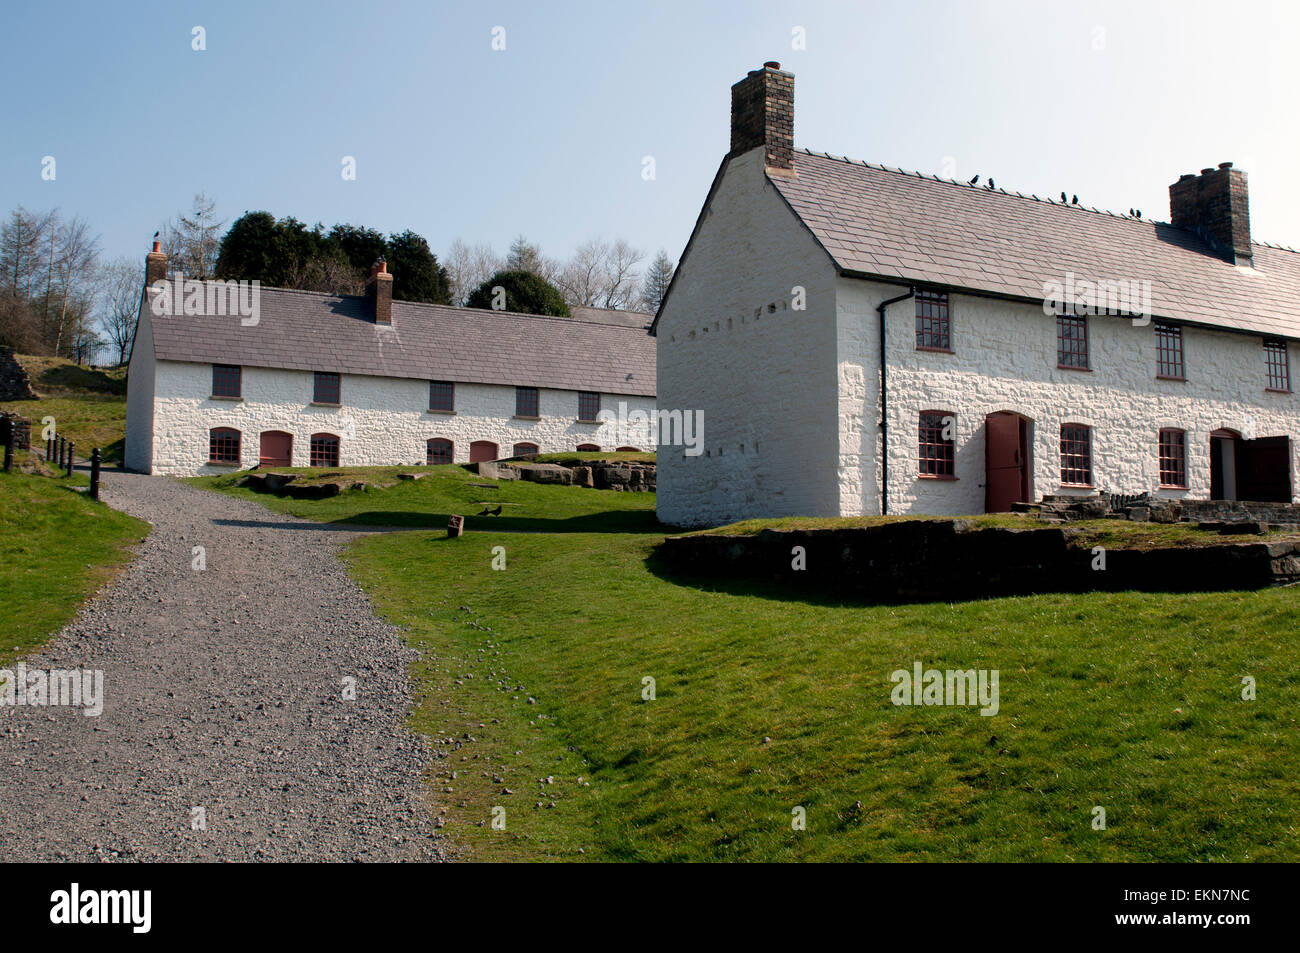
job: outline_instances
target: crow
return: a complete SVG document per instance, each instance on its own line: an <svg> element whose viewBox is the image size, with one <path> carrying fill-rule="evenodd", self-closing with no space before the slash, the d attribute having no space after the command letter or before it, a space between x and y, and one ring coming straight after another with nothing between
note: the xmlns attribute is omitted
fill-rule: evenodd
<svg viewBox="0 0 1300 953"><path fill-rule="evenodd" d="M994 190L996 187L993 178L988 179L987 188L990 190Z"/></svg>
<svg viewBox="0 0 1300 953"><path fill-rule="evenodd" d="M491 515L501 515L503 509L502 505L498 505L495 509L491 511Z"/></svg>
<svg viewBox="0 0 1300 953"><path fill-rule="evenodd" d="M969 180L969 184L973 185L977 184L980 178L980 174L976 174L973 178Z"/></svg>
<svg viewBox="0 0 1300 953"><path fill-rule="evenodd" d="M1061 192L1061 201L1063 204L1067 202L1067 196L1065 192Z"/></svg>
<svg viewBox="0 0 1300 953"><path fill-rule="evenodd" d="M483 511L477 515L480 516L491 515L489 510L486 506Z"/></svg>
<svg viewBox="0 0 1300 953"><path fill-rule="evenodd" d="M1077 194L1072 196L1072 200L1071 204L1074 205L1078 205L1079 203L1078 199Z"/></svg>
<svg viewBox="0 0 1300 953"><path fill-rule="evenodd" d="M1133 208L1130 208L1129 213L1130 217L1134 217L1135 213Z"/></svg>
<svg viewBox="0 0 1300 953"><path fill-rule="evenodd" d="M1142 212L1140 209L1136 210L1136 217L1139 219L1143 218L1142 217Z"/></svg>

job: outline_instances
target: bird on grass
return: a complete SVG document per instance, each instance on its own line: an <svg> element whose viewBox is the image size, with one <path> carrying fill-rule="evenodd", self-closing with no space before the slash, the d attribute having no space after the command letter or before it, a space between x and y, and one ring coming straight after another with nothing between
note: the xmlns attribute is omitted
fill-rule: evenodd
<svg viewBox="0 0 1300 953"><path fill-rule="evenodd" d="M486 507L477 515L482 516L490 515L490 510Z"/></svg>
<svg viewBox="0 0 1300 953"><path fill-rule="evenodd" d="M491 515L495 515L497 516L501 515L503 509L502 505L498 505L495 509L491 511Z"/></svg>

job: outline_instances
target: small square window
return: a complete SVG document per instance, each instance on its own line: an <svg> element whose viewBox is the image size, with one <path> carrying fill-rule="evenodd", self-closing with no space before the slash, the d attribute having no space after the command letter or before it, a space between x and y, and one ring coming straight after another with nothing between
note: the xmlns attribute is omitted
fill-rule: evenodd
<svg viewBox="0 0 1300 953"><path fill-rule="evenodd" d="M340 377L339 373L321 372L315 372L313 402L321 404L340 404Z"/></svg>
<svg viewBox="0 0 1300 953"><path fill-rule="evenodd" d="M597 421L601 405L600 394L596 392L579 392L578 411L578 419L584 421Z"/></svg>
<svg viewBox="0 0 1300 953"><path fill-rule="evenodd" d="M513 444L512 455L517 458L535 458L539 452L539 448L537 444L529 442L522 442Z"/></svg>
<svg viewBox="0 0 1300 953"><path fill-rule="evenodd" d="M1174 488L1187 488L1186 466L1186 450L1185 431L1169 428L1159 430L1159 454L1160 486Z"/></svg>
<svg viewBox="0 0 1300 953"><path fill-rule="evenodd" d="M1289 366L1286 341L1264 341L1267 372L1267 389L1275 391L1289 392Z"/></svg>
<svg viewBox="0 0 1300 953"><path fill-rule="evenodd" d="M454 446L452 441L442 438L432 438L427 441L426 448L426 465L433 465L450 464L454 462Z"/></svg>
<svg viewBox="0 0 1300 953"><path fill-rule="evenodd" d="M1073 369L1089 369L1089 348L1087 319L1086 315L1059 315L1057 319L1058 337L1058 367Z"/></svg>
<svg viewBox="0 0 1300 953"><path fill-rule="evenodd" d="M339 467L339 453L340 441L337 435L320 433L311 435L309 464L313 467Z"/></svg>
<svg viewBox="0 0 1300 953"><path fill-rule="evenodd" d="M1061 483L1065 485L1084 486L1092 486L1091 443L1091 427L1079 424L1064 424L1061 428L1060 446L1061 466Z"/></svg>
<svg viewBox="0 0 1300 953"><path fill-rule="evenodd" d="M455 390L454 383L443 381L430 381L429 406L430 411L449 412L455 412Z"/></svg>
<svg viewBox="0 0 1300 953"><path fill-rule="evenodd" d="M538 390L534 387L516 387L516 406L515 417L538 417Z"/></svg>
<svg viewBox="0 0 1300 953"><path fill-rule="evenodd" d="M1157 351L1157 377L1182 380L1184 376L1183 349L1181 327L1167 324L1155 324Z"/></svg>
<svg viewBox="0 0 1300 953"><path fill-rule="evenodd" d="M240 461L241 436L239 431L231 428L215 428L210 431L210 449L209 462L230 465L238 465Z"/></svg>
<svg viewBox="0 0 1300 953"><path fill-rule="evenodd" d="M916 305L916 345L918 349L947 351L951 349L948 297L946 293L918 291L915 297Z"/></svg>
<svg viewBox="0 0 1300 953"><path fill-rule="evenodd" d="M212 396L226 398L241 398L241 366L214 364L212 368Z"/></svg>

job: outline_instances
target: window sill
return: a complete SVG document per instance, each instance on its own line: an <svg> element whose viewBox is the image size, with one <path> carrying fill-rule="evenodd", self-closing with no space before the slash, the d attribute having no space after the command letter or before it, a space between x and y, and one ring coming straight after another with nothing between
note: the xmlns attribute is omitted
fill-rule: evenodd
<svg viewBox="0 0 1300 953"><path fill-rule="evenodd" d="M1059 485L1059 489L1068 490L1096 490L1095 485L1089 484L1075 484L1063 483Z"/></svg>
<svg viewBox="0 0 1300 953"><path fill-rule="evenodd" d="M950 348L944 348L924 346L917 345L915 350L919 352L954 354L954 350Z"/></svg>
<svg viewBox="0 0 1300 953"><path fill-rule="evenodd" d="M596 425L602 423L602 421L598 419L591 419L577 418L575 422L581 424L591 424Z"/></svg>
<svg viewBox="0 0 1300 953"><path fill-rule="evenodd" d="M429 408L426 412L430 414L449 415L456 415L456 410L448 410Z"/></svg>
<svg viewBox="0 0 1300 953"><path fill-rule="evenodd" d="M209 399L216 401L241 402L244 400L241 396L210 395Z"/></svg>
<svg viewBox="0 0 1300 953"><path fill-rule="evenodd" d="M1176 382L1186 382L1185 376L1173 376L1157 374L1155 379Z"/></svg>
<svg viewBox="0 0 1300 953"><path fill-rule="evenodd" d="M206 464L210 466L217 466L234 469L239 469L241 463L234 461L210 460Z"/></svg>
<svg viewBox="0 0 1300 953"><path fill-rule="evenodd" d="M1079 371L1084 372L1090 372L1093 370L1089 367L1072 366L1057 364L1057 370Z"/></svg>
<svg viewBox="0 0 1300 953"><path fill-rule="evenodd" d="M1163 483L1158 486L1158 490L1177 491L1186 491L1190 488L1185 485L1177 485L1163 484Z"/></svg>
<svg viewBox="0 0 1300 953"><path fill-rule="evenodd" d="M1264 389L1268 393L1288 394L1292 393L1291 389L1287 388L1276 388L1268 387Z"/></svg>
<svg viewBox="0 0 1300 953"><path fill-rule="evenodd" d="M512 419L518 420L533 421L538 421L541 419L540 416L536 416L524 415L515 414Z"/></svg>
<svg viewBox="0 0 1300 953"><path fill-rule="evenodd" d="M918 479L945 482L955 482L959 479L954 475L922 474L918 474Z"/></svg>
<svg viewBox="0 0 1300 953"><path fill-rule="evenodd" d="M341 403L317 401L312 401L310 406L338 408L342 407Z"/></svg>

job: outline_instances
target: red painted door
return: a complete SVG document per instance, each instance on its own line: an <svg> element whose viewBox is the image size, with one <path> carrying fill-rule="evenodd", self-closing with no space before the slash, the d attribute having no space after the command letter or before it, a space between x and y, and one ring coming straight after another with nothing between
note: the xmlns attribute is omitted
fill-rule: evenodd
<svg viewBox="0 0 1300 953"><path fill-rule="evenodd" d="M259 465L263 467L286 467L292 465L292 434L281 431L270 431L260 434Z"/></svg>
<svg viewBox="0 0 1300 953"><path fill-rule="evenodd" d="M486 462L496 460L499 456L497 444L490 441L473 441L470 446L470 462Z"/></svg>
<svg viewBox="0 0 1300 953"><path fill-rule="evenodd" d="M1010 510L1012 502L1024 502L1027 483L1025 436L1026 428L1019 416L1011 413L995 413L986 417L986 512L1005 512Z"/></svg>

